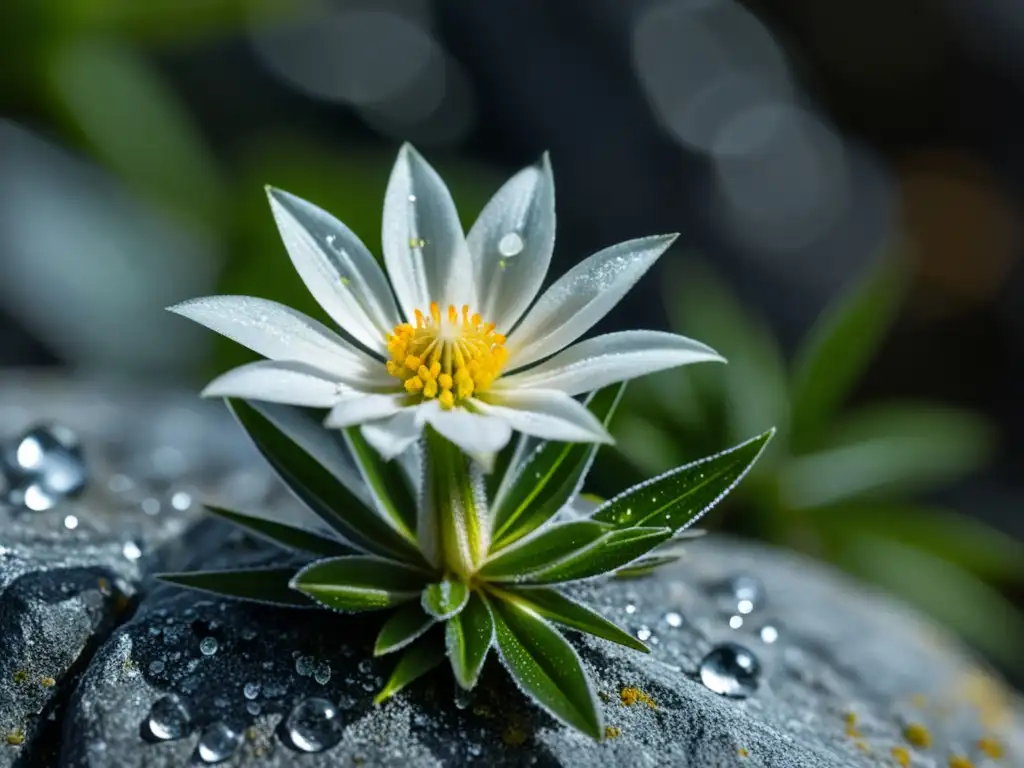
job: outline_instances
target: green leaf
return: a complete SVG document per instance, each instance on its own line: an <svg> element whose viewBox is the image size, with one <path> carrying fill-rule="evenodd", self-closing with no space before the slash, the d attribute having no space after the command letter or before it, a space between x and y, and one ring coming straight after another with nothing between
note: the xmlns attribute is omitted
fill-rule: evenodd
<svg viewBox="0 0 1024 768"><path fill-rule="evenodd" d="M588 520L581 520L552 526L488 559L479 572L485 579L515 579L526 573L556 562L595 543L612 530L612 526Z"/></svg>
<svg viewBox="0 0 1024 768"><path fill-rule="evenodd" d="M541 569L522 575L518 581L533 584L553 584L585 579L606 574L634 561L670 538L672 531L668 528L656 528L641 527L611 530L595 543Z"/></svg>
<svg viewBox="0 0 1024 768"><path fill-rule="evenodd" d="M232 398L227 404L258 449L289 488L307 507L342 536L344 540L363 550L380 555L396 557L416 562L421 559L416 548L363 503L357 495L309 453L309 446L296 443L269 418L247 402Z"/></svg>
<svg viewBox="0 0 1024 768"><path fill-rule="evenodd" d="M412 543L416 544L417 506L410 492L400 465L397 461L385 462L375 450L366 442L358 428L344 430L344 439L358 467L364 482L371 491L376 506L381 515L387 518L396 530Z"/></svg>
<svg viewBox="0 0 1024 768"><path fill-rule="evenodd" d="M298 572L290 585L330 608L341 611L357 612L384 609L416 598L429 578L427 573L400 563L370 556L344 556L315 562Z"/></svg>
<svg viewBox="0 0 1024 768"><path fill-rule="evenodd" d="M339 541L307 530L286 525L256 516L212 506L205 505L208 512L237 526L258 537L272 542L287 549L298 550L320 555L332 556L336 555L355 554L355 550Z"/></svg>
<svg viewBox="0 0 1024 768"><path fill-rule="evenodd" d="M474 688L494 640L494 621L484 600L478 593L474 592L463 610L446 622L446 647L456 681L465 691Z"/></svg>
<svg viewBox="0 0 1024 768"><path fill-rule="evenodd" d="M939 406L913 405L869 407L849 416L834 430L821 450L793 458L780 473L780 491L789 506L801 508L822 506L868 494L922 489L937 484L950 482L982 464L990 453L991 431L977 415Z"/></svg>
<svg viewBox="0 0 1024 768"><path fill-rule="evenodd" d="M775 432L771 430L761 435L721 453L678 468L633 487L613 498L594 514L593 519L622 528L641 526L665 526L675 532L694 522L722 499L745 476Z"/></svg>
<svg viewBox="0 0 1024 768"><path fill-rule="evenodd" d="M519 686L540 706L561 721L597 740L603 736L602 717L590 682L574 649L547 621L531 611L499 599L486 598L495 624L495 636L502 662Z"/></svg>
<svg viewBox="0 0 1024 768"><path fill-rule="evenodd" d="M654 556L642 558L615 571L614 577L618 579L630 579L643 578L652 575L654 571L664 566L670 565L679 561L680 555L670 555L660 556L656 555Z"/></svg>
<svg viewBox="0 0 1024 768"><path fill-rule="evenodd" d="M877 351L895 319L903 298L907 281L905 265L891 254L884 254L877 266L846 296L823 314L796 355L791 393L791 437L795 451L800 453L812 448L838 407L849 394Z"/></svg>
<svg viewBox="0 0 1024 768"><path fill-rule="evenodd" d="M413 682L441 664L445 657L444 646L431 637L427 637L409 647L402 656L384 687L374 699L374 704L378 705L406 687Z"/></svg>
<svg viewBox="0 0 1024 768"><path fill-rule="evenodd" d="M434 618L425 613L420 605L416 603L409 603L397 609L381 628L376 640L374 650L374 656L380 656L402 649L424 634L435 622Z"/></svg>
<svg viewBox="0 0 1024 768"><path fill-rule="evenodd" d="M466 605L469 599L470 592L465 582L458 580L445 579L441 581L427 585L423 590L421 596L421 602L423 609L437 620L446 620L459 613Z"/></svg>
<svg viewBox="0 0 1024 768"><path fill-rule="evenodd" d="M551 621L625 646L646 653L650 651L644 644L630 634L591 609L570 599L554 589L538 587L508 589L490 588L493 592L506 601L523 605Z"/></svg>
<svg viewBox="0 0 1024 768"><path fill-rule="evenodd" d="M418 524L418 535L420 550L430 563L467 578L486 557L490 531L485 499L483 476L475 462L470 467L470 461L460 449L429 427L425 429L426 449L424 454L425 468L425 502Z"/></svg>
<svg viewBox="0 0 1024 768"><path fill-rule="evenodd" d="M247 569L156 574L156 578L160 581L232 598L270 604L279 606L311 608L316 606L310 600L290 587L290 580L295 576L296 568L257 568Z"/></svg>
<svg viewBox="0 0 1024 768"><path fill-rule="evenodd" d="M1024 636L1024 617L1015 606L981 580L955 565L913 547L903 545L880 536L861 535L848 540L848 545L841 555L840 563L856 574L888 589L921 607L1008 666L1018 670L1024 666L1020 652L1020 638Z"/></svg>
<svg viewBox="0 0 1024 768"><path fill-rule="evenodd" d="M541 444L522 466L506 493L502 494L492 512L494 520L493 552L502 549L538 528L551 518L575 496L598 449L598 444L579 444L548 441ZM606 428L609 424L625 387L624 383L607 387L593 393L587 401L588 408Z"/></svg>

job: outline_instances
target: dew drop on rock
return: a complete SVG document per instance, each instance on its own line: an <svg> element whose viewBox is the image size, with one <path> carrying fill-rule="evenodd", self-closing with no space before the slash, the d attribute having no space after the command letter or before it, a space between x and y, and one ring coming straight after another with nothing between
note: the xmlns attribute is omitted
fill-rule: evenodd
<svg viewBox="0 0 1024 768"><path fill-rule="evenodd" d="M763 585L760 580L755 577L745 574L738 574L717 585L713 591L714 598L722 611L732 614L747 615L763 607L766 600L766 595Z"/></svg>
<svg viewBox="0 0 1024 768"><path fill-rule="evenodd" d="M253 682L246 682L243 688L243 694L246 699L251 700L256 699L259 695L261 687L259 683Z"/></svg>
<svg viewBox="0 0 1024 768"><path fill-rule="evenodd" d="M670 627L677 628L681 626L683 622L682 616L677 612L670 612L665 614L664 619L665 623Z"/></svg>
<svg viewBox="0 0 1024 768"><path fill-rule="evenodd" d="M149 665L149 669L150 673L155 674L159 674L163 672L165 668L165 662L159 659L152 661Z"/></svg>
<svg viewBox="0 0 1024 768"><path fill-rule="evenodd" d="M316 666L313 672L313 677L316 682L321 685L325 685L331 680L332 671L329 662L319 662Z"/></svg>
<svg viewBox="0 0 1024 768"><path fill-rule="evenodd" d="M508 258L516 256L523 251L525 244L521 236L518 233L512 232L503 236L498 244L499 253L504 257Z"/></svg>
<svg viewBox="0 0 1024 768"><path fill-rule="evenodd" d="M259 703L254 701L250 701L246 703L246 710L249 714L254 716L259 715L261 711L261 707Z"/></svg>
<svg viewBox="0 0 1024 768"><path fill-rule="evenodd" d="M729 624L730 628L735 629L740 629L743 625L744 621L742 616L738 615L734 615L729 618Z"/></svg>
<svg viewBox="0 0 1024 768"><path fill-rule="evenodd" d="M64 527L69 530L74 530L78 527L79 523L77 516L73 515L67 515L64 519ZM29 507L33 509L38 509L35 507Z"/></svg>
<svg viewBox="0 0 1024 768"><path fill-rule="evenodd" d="M748 649L736 643L724 643L713 648L700 662L700 678L704 685L715 693L734 698L745 698L753 694L757 688L761 672L760 664L756 656Z"/></svg>
<svg viewBox="0 0 1024 768"><path fill-rule="evenodd" d="M651 639L652 635L651 629L645 625L639 628L636 633L637 638L642 642L646 642Z"/></svg>
<svg viewBox="0 0 1024 768"><path fill-rule="evenodd" d="M177 740L186 735L190 721L190 714L184 703L178 696L172 694L161 697L153 704L145 721L145 729L152 738L161 741Z"/></svg>
<svg viewBox="0 0 1024 768"><path fill-rule="evenodd" d="M309 753L321 752L335 745L341 738L342 722L337 708L329 701L323 698L310 698L301 702L290 712L285 721L285 730L292 744L299 750Z"/></svg>
<svg viewBox="0 0 1024 768"><path fill-rule="evenodd" d="M7 491L8 502L36 511L44 511L51 508L64 498L77 495L85 488L88 478L82 447L75 433L66 427L54 424L40 424L29 429L11 443L2 456L3 472L11 489Z"/></svg>
<svg viewBox="0 0 1024 768"><path fill-rule="evenodd" d="M766 624L759 629L759 636L762 642L766 644L772 644L778 641L779 637L779 629L774 625L770 624Z"/></svg>
<svg viewBox="0 0 1024 768"><path fill-rule="evenodd" d="M296 659L295 668L297 674L303 677L307 677L311 675L313 671L315 661L313 657L308 655L301 655Z"/></svg>
<svg viewBox="0 0 1024 768"><path fill-rule="evenodd" d="M197 753L200 760L207 764L214 764L222 762L230 758L241 743L243 735L241 731L235 729L222 721L218 721L210 725L204 730L197 746Z"/></svg>
<svg viewBox="0 0 1024 768"><path fill-rule="evenodd" d="M134 542L129 540L130 541L125 542L122 548L122 553L125 558L133 562L138 560L142 554L140 547Z"/></svg>
<svg viewBox="0 0 1024 768"><path fill-rule="evenodd" d="M220 646L215 637L205 637L200 643L200 650L203 655L207 656L211 656L215 654Z"/></svg>

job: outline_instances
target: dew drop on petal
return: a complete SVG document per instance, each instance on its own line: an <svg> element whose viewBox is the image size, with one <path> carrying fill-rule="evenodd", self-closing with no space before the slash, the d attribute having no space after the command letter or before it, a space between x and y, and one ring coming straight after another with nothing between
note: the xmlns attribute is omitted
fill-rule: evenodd
<svg viewBox="0 0 1024 768"><path fill-rule="evenodd" d="M290 712L285 721L285 730L292 744L299 750L309 753L318 753L330 748L340 740L343 724L337 708L325 698L310 698L301 702Z"/></svg>
<svg viewBox="0 0 1024 768"><path fill-rule="evenodd" d="M190 722L190 714L184 703L178 696L172 694L161 697L153 704L144 723L145 729L152 738L161 741L169 741L179 739L186 735Z"/></svg>
<svg viewBox="0 0 1024 768"><path fill-rule="evenodd" d="M242 741L243 734L222 721L218 721L210 725L204 730L197 746L197 753L200 760L207 764L214 764L222 762L232 757Z"/></svg>
<svg viewBox="0 0 1024 768"><path fill-rule="evenodd" d="M511 232L504 235L500 240L498 244L498 250L501 255L507 258L515 257L523 251L525 244L521 236L515 232Z"/></svg>
<svg viewBox="0 0 1024 768"><path fill-rule="evenodd" d="M733 643L725 643L715 647L700 662L700 679L707 688L721 695L734 698L745 698L756 692L761 674L760 664L753 652L743 646Z"/></svg>

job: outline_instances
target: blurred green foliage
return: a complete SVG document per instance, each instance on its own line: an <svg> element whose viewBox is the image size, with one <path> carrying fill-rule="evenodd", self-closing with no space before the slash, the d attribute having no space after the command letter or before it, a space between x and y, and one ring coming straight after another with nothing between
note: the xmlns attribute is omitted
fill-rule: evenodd
<svg viewBox="0 0 1024 768"><path fill-rule="evenodd" d="M1019 665L1018 641L1024 634L1024 619L997 589L1024 580L1024 545L971 518L919 502L923 493L958 479L980 466L989 457L993 433L977 415L942 405L918 402L873 403L843 408L900 310L908 282L905 260L889 252L849 294L823 314L788 366L765 322L749 313L707 269L691 263L670 270L665 294L673 330L711 344L729 360L728 366L691 366L633 382L613 429L621 456L644 477L693 460L776 424L780 433L715 521L736 532L801 550L834 563L857 576L891 590L936 616L1005 663ZM613 476L623 468L608 466Z"/></svg>

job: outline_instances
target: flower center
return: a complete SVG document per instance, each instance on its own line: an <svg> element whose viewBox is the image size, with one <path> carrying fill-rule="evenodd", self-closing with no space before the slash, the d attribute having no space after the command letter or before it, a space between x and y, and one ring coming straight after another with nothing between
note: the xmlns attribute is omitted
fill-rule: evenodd
<svg viewBox="0 0 1024 768"><path fill-rule="evenodd" d="M498 375L507 358L504 335L495 332L494 323L484 323L478 313L470 315L468 305L462 306L461 313L451 304L443 316L437 302L431 304L429 317L417 309L415 313L416 324L403 323L396 326L386 342L391 357L386 363L389 374L401 380L407 392L421 395L425 399L437 398L444 409L450 408L460 401L488 388Z"/></svg>

